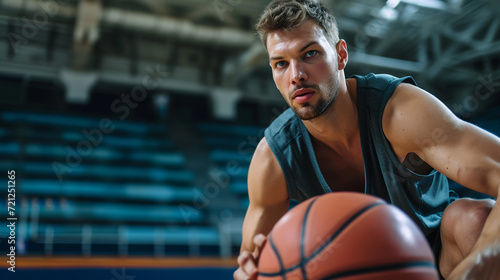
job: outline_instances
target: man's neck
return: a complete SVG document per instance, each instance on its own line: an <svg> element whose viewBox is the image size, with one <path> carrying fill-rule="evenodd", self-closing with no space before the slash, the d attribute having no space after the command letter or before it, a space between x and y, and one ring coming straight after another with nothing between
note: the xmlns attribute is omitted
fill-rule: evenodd
<svg viewBox="0 0 500 280"><path fill-rule="evenodd" d="M346 80L341 80L339 87L337 99L333 102L324 114L314 119L306 121L303 121L306 127L313 138L324 143L334 150L346 148L349 149L353 144L358 142L359 134L358 114L357 105L357 81L353 78Z"/></svg>

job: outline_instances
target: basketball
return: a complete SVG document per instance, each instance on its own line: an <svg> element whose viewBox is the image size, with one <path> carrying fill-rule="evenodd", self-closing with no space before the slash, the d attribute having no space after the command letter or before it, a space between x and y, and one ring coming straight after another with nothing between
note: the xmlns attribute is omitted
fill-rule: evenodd
<svg viewBox="0 0 500 280"><path fill-rule="evenodd" d="M439 279L433 254L424 235L410 218L395 206L391 205L376 197L358 193L341 192L343 193L331 193L311 198L294 207L277 222L270 233L261 253L258 265L259 280L278 279L296 280L303 279L313 280L320 279L364 280L430 280Z"/></svg>

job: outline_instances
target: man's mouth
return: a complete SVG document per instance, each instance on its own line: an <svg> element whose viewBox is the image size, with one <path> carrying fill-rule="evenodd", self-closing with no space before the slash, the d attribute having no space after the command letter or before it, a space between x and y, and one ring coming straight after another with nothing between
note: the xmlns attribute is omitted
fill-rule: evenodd
<svg viewBox="0 0 500 280"><path fill-rule="evenodd" d="M301 88L303 89L296 90L292 96L292 100L293 100L298 103L304 103L310 100L314 94L315 93L314 90L306 88Z"/></svg>

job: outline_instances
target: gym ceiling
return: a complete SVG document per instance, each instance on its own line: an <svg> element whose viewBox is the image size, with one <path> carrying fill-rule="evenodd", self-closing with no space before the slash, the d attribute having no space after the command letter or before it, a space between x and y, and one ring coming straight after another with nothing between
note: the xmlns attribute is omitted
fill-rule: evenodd
<svg viewBox="0 0 500 280"><path fill-rule="evenodd" d="M75 81L91 84L97 82L128 84L140 84L148 74L162 77L162 89L204 94L214 88L229 89L246 98L265 103L280 103L281 99L272 81L266 53L254 30L255 21L269 0L25 0L0 0L0 75L59 80L74 87ZM400 76L413 75L418 84L438 97L463 118L479 115L497 103L500 83L500 3L495 0L324 0L325 4L336 14L341 37L348 42L349 60L346 74L388 73ZM85 102L86 97L67 94L67 102ZM471 110L458 111L460 105Z"/></svg>

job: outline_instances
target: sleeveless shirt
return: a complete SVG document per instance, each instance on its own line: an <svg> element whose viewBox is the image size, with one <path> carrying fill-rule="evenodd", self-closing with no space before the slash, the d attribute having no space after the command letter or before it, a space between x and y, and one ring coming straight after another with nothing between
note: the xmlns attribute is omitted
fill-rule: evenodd
<svg viewBox="0 0 500 280"><path fill-rule="evenodd" d="M352 76L357 80L358 112L362 154L364 163L365 193L379 197L403 210L420 228L426 236L431 233L439 226L444 209L452 200L449 194L448 178L435 170L426 175L418 174L409 170L399 162L383 132L382 125L383 112L387 102L398 85L403 82L417 85L411 77L398 78L385 74L371 74L364 76ZM265 138L278 161L285 176L290 199L300 202L314 196L332 192L322 174L318 164L308 130L302 122L291 109L286 109L265 131Z"/></svg>

